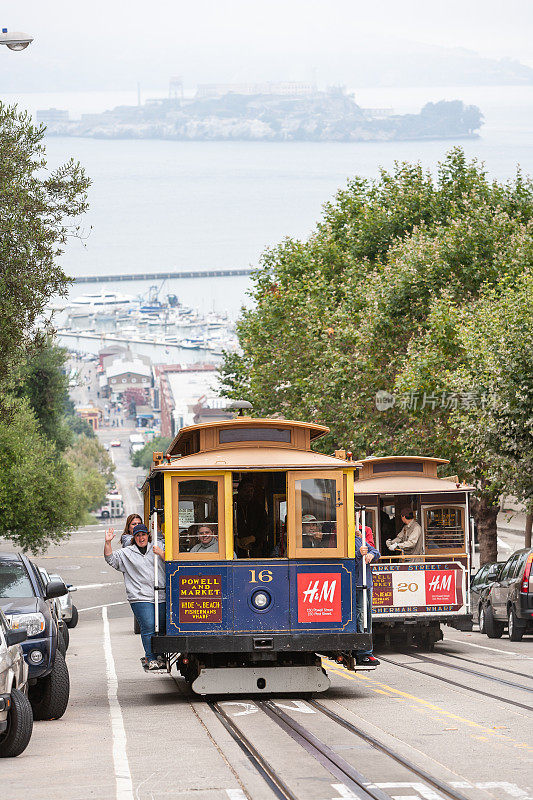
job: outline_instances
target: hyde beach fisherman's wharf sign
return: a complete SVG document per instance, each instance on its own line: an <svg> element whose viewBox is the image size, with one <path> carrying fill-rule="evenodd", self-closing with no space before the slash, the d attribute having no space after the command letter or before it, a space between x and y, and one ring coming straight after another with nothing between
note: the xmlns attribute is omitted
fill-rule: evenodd
<svg viewBox="0 0 533 800"><path fill-rule="evenodd" d="M327 573L299 573L297 577L298 605L298 623L329 622L338 622L342 621L341 606L341 573L325 572Z"/></svg>
<svg viewBox="0 0 533 800"><path fill-rule="evenodd" d="M222 621L221 575L211 575L180 575L179 580L179 623L214 623Z"/></svg>
<svg viewBox="0 0 533 800"><path fill-rule="evenodd" d="M379 564L372 567L373 579L373 613L378 615L399 614L414 612L434 613L459 610L464 602L464 570L459 563L435 564L414 564Z"/></svg>

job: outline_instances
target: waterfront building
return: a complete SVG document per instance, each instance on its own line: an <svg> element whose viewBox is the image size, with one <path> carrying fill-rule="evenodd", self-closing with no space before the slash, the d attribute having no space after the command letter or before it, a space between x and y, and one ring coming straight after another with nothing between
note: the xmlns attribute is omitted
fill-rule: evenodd
<svg viewBox="0 0 533 800"><path fill-rule="evenodd" d="M193 424L202 412L213 413L216 419L224 419L230 417L223 411L228 401L218 395L219 384L216 366L209 364L175 365L158 365L154 367L155 379L155 385L159 384L159 396L161 412L161 435L168 437L173 437L181 427Z"/></svg>

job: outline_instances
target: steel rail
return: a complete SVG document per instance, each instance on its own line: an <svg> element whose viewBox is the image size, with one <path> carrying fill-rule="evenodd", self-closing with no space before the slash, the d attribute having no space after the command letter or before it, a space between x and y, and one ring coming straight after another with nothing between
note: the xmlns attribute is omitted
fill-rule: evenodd
<svg viewBox="0 0 533 800"><path fill-rule="evenodd" d="M300 800L289 788L285 783L277 774L273 767L269 763L258 751L248 738L240 730L237 726L216 701L209 701L208 705L254 767L265 781L279 800Z"/></svg>
<svg viewBox="0 0 533 800"><path fill-rule="evenodd" d="M506 672L507 673L519 677L523 677L529 679L533 679L533 673L530 674L518 672L507 668L487 664L484 662L480 662L457 655L439 650L437 655L439 655L463 661L468 663L486 667L490 669Z"/></svg>
<svg viewBox="0 0 533 800"><path fill-rule="evenodd" d="M453 669L473 675L478 676L484 679L499 683L518 689L533 693L533 687L527 687L520 684L492 676L473 670L453 664L447 664L443 662L425 655L422 655L418 654L409 654L413 657L421 661L443 666L447 669Z"/></svg>
<svg viewBox="0 0 533 800"><path fill-rule="evenodd" d="M380 750L443 794L455 800L468 800L465 796L448 785L444 782L430 774L380 741L329 709L319 702L311 699L307 703L337 723L364 740L375 748Z"/></svg>
<svg viewBox="0 0 533 800"><path fill-rule="evenodd" d="M442 676L435 675L416 668L408 664L399 663L386 658L380 655L380 660L398 667L403 668L422 675L426 677L432 678L453 686L469 691L473 693L497 700L506 704L509 704L527 711L531 713L531 705L527 705L478 689L450 680Z"/></svg>
<svg viewBox="0 0 533 800"><path fill-rule="evenodd" d="M333 775L338 778L361 800L390 800L390 796L376 786L361 773L299 723L295 721L286 713L274 705L272 701L256 701L257 706L272 720L308 752Z"/></svg>

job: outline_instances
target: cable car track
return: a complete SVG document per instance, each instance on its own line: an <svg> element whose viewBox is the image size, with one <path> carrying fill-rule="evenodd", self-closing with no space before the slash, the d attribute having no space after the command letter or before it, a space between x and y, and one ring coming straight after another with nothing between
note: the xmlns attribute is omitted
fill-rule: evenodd
<svg viewBox="0 0 533 800"><path fill-rule="evenodd" d="M390 796L371 780L367 778L304 726L297 722L271 700L254 700L253 703L329 772L343 783L359 800L390 800ZM442 781L436 778L386 745L360 729L316 700L307 700L308 705L333 722L347 730L391 759L438 791L442 796L451 800L468 800L465 796ZM273 766L269 763L217 701L209 701L208 705L278 798L282 800L301 800L287 785Z"/></svg>
<svg viewBox="0 0 533 800"><path fill-rule="evenodd" d="M524 677L528 679L533 679L533 674L530 674L518 672L503 667L492 665L487 664L483 662L474 661L470 659L454 654L450 653L446 653L439 650L436 654L447 657L452 658L476 665L481 665L491 669L500 671L505 672L518 677Z"/></svg>
<svg viewBox="0 0 533 800"><path fill-rule="evenodd" d="M492 676L473 670L453 664L447 664L431 657L418 654L412 654L410 655L422 661L443 666L448 669L453 669L473 675L521 690L533 693L533 687L529 687L497 677Z"/></svg>
<svg viewBox="0 0 533 800"><path fill-rule="evenodd" d="M475 694L481 695L520 708L529 712L531 711L531 705L526 705L522 703L515 701L472 687L450 680L446 677L433 674L414 667L410 664L401 663L391 660L380 655L380 660L386 663L415 672L424 676L438 680L452 686L469 691ZM446 668L445 664L441 665Z"/></svg>

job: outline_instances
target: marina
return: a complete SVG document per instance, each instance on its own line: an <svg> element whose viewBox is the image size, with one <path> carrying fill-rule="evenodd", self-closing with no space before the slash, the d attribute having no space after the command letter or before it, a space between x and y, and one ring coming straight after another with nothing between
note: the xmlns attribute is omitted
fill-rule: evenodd
<svg viewBox="0 0 533 800"><path fill-rule="evenodd" d="M185 305L173 293L160 299L161 287L152 286L147 294L137 297L116 292L86 294L75 297L63 304L56 304L54 308L57 334L62 344L73 351L96 352L103 346L111 344L125 345L133 352L149 356L154 363L168 363L173 360L188 362L193 357L194 361L219 361L225 351L235 351L237 347L235 325L227 313L203 312Z"/></svg>

